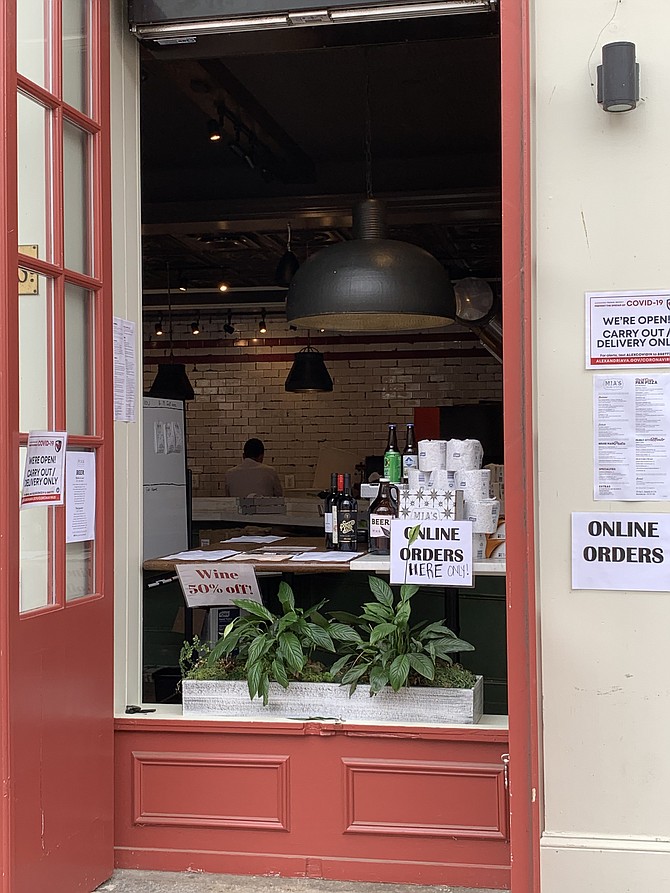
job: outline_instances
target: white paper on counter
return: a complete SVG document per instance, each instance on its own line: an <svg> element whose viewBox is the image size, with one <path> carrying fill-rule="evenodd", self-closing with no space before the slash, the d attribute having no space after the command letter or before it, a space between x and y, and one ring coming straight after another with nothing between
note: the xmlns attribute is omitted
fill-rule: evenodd
<svg viewBox="0 0 670 893"><path fill-rule="evenodd" d="M360 556L360 553L354 552L346 552L326 551L324 552L302 552L296 555L292 555L290 560L338 563L348 562Z"/></svg>
<svg viewBox="0 0 670 893"><path fill-rule="evenodd" d="M235 555L240 555L234 550L190 550L162 557L160 560L171 560L218 561L223 560Z"/></svg>
<svg viewBox="0 0 670 893"><path fill-rule="evenodd" d="M271 535L265 536L244 535L227 539L222 542L231 543L249 543L268 544L276 542L286 538L285 536L275 536Z"/></svg>
<svg viewBox="0 0 670 893"><path fill-rule="evenodd" d="M670 373L645 372L637 374L594 375L594 500L664 500L670 497Z"/></svg>
<svg viewBox="0 0 670 893"><path fill-rule="evenodd" d="M65 473L66 481L66 543L89 541L95 539L96 478L95 452L68 451L66 455Z"/></svg>
<svg viewBox="0 0 670 893"><path fill-rule="evenodd" d="M286 560L287 556L284 554L257 552L249 552L247 553L239 553L234 560L236 561L253 560L259 562L278 562Z"/></svg>

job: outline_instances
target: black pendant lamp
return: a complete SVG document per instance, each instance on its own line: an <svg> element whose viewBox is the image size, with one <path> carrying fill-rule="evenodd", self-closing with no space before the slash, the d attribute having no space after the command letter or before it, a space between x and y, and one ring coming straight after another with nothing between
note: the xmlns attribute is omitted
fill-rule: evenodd
<svg viewBox="0 0 670 893"><path fill-rule="evenodd" d="M412 244L384 238L383 202L368 197L354 209L354 237L351 241L324 248L312 257L297 271L288 290L286 308L288 322L294 325L336 331L406 331L440 327L453 323L455 316L455 303L453 287L446 271L434 257L424 250Z"/></svg>
<svg viewBox="0 0 670 893"><path fill-rule="evenodd" d="M157 374L148 392L148 396L153 397L186 401L193 400L195 396L193 388L188 378L184 364L173 362L173 335L169 263L166 265L167 277L168 319L169 351L169 357L159 362Z"/></svg>
<svg viewBox="0 0 670 893"><path fill-rule="evenodd" d="M275 285L282 287L288 287L299 267L299 261L297 257L291 249L291 228L290 221L287 225L287 241L286 250L280 259L275 272Z"/></svg>
<svg viewBox="0 0 670 893"><path fill-rule="evenodd" d="M333 383L331 377L325 365L323 355L314 348L309 345L295 355L292 367L285 382L285 391L294 393L333 392Z"/></svg>

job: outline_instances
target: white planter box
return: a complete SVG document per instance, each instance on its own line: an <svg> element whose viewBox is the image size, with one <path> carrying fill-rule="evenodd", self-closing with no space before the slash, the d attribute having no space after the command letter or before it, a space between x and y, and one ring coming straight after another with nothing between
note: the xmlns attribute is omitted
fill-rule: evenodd
<svg viewBox="0 0 670 893"><path fill-rule="evenodd" d="M268 706L263 706L261 698L250 699L246 681L206 681L184 680L182 684L183 712L185 716L211 717L218 716L239 717L305 719L329 719L347 721L447 724L474 724L480 720L483 710L483 677L477 675L474 689L455 689L414 687L395 693L388 687L370 698L368 685L359 685L353 696L349 697L348 688L332 683L292 683L287 690L271 682Z"/></svg>

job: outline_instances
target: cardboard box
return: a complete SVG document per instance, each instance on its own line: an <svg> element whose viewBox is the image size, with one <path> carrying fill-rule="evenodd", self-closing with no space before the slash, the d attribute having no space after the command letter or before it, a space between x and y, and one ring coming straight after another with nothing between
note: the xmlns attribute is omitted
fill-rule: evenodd
<svg viewBox="0 0 670 893"><path fill-rule="evenodd" d="M464 516L463 490L438 490L434 488L419 488L418 490L400 489L400 500L399 515L400 519L419 520L463 520Z"/></svg>

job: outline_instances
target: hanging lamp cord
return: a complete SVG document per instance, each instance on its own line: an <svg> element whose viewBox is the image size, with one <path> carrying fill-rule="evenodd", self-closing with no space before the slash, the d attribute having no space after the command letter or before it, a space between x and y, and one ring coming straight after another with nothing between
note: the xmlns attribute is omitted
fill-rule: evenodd
<svg viewBox="0 0 670 893"><path fill-rule="evenodd" d="M168 323L169 345L170 351L169 355L172 360L173 357L173 324L172 317L171 296L170 273L170 266L168 261L166 264L167 286L168 316Z"/></svg>
<svg viewBox="0 0 670 893"><path fill-rule="evenodd" d="M366 47L365 54L365 131L364 136L365 162L366 196L368 199L373 197L372 174L372 141L371 118L370 91L370 84L369 55Z"/></svg>

